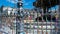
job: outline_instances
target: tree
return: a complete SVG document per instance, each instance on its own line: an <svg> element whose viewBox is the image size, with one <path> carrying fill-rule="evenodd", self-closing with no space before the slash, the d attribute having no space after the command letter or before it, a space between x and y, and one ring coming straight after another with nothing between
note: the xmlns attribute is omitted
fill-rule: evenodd
<svg viewBox="0 0 60 34"><path fill-rule="evenodd" d="M59 0L35 0L37 1L33 2L33 6L37 7L38 9L38 7L43 8L45 13L46 13L46 7L47 9L47 10L52 7L56 5L59 5Z"/></svg>

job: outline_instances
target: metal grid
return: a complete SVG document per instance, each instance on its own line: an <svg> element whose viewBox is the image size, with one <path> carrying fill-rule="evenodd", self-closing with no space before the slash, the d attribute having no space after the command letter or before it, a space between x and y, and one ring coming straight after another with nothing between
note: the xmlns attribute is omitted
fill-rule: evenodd
<svg viewBox="0 0 60 34"><path fill-rule="evenodd" d="M42 17L42 20L41 21L33 21L31 22L31 20L30 21L28 21L29 20L29 17L27 21L25 21L25 25L27 26L24 29L27 29L25 30L26 34L54 34L54 33L57 34L58 30L60 29L58 27L57 25L59 24L58 19L56 15L56 21L53 21L51 16L51 21L48 21L46 16L46 21L44 21L44 19L43 19L43 15L45 15L42 10L41 18ZM37 15L38 15L39 12L38 13L36 11ZM48 13L47 13L48 14ZM39 14L40 15L40 14ZM30 17L31 18L31 17ZM28 22L27 21L28 21Z"/></svg>
<svg viewBox="0 0 60 34"><path fill-rule="evenodd" d="M53 17L55 15L56 20L54 22L52 19L52 14L48 13L49 12L43 13L43 9L41 9L41 12L35 11L36 10L29 12L29 13L26 18L26 15L24 19L20 20L21 18L19 16L15 15L6 15L4 14L3 16L2 12L0 17L2 17L0 19L2 20L0 20L2 24L8 26L12 31L11 30L12 34L14 33L17 34L59 34L60 30L59 32L60 28L59 24L60 25L58 18L59 19L58 17L60 15L57 13L58 11L56 13L52 13L54 14ZM45 18L47 20L44 20L44 14L45 15L51 15L51 20L48 21L48 17ZM42 17L40 18L42 19L38 18L36 22L36 19L38 17ZM5 24L9 24L7 25ZM28 11L27 10L27 12L28 12ZM39 19L40 19L40 20L39 21ZM9 25L10 24L10 27Z"/></svg>

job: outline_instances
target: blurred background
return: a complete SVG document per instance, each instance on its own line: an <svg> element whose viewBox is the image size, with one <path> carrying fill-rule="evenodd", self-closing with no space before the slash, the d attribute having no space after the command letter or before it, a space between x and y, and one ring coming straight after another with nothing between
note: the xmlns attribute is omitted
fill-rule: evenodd
<svg viewBox="0 0 60 34"><path fill-rule="evenodd" d="M0 0L0 34L59 34L60 32L60 2L59 4L60 0Z"/></svg>

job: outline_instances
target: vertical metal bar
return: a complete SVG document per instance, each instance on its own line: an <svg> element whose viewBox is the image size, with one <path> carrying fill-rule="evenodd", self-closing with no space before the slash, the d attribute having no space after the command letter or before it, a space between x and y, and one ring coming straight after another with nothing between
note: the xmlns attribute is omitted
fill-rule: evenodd
<svg viewBox="0 0 60 34"><path fill-rule="evenodd" d="M30 23L29 21L30 25L30 34L33 33L31 31L32 27L30 18L29 16ZM30 15L31 17L31 13L30 11Z"/></svg>
<svg viewBox="0 0 60 34"><path fill-rule="evenodd" d="M35 12L34 10L33 12L33 18L35 18L34 16ZM33 30L33 34L34 34L34 29ZM35 21L32 22L35 23ZM32 27L34 28L34 26ZM34 20L35 19L33 19L33 20ZM34 23L34 25L35 25L35 24Z"/></svg>
<svg viewBox="0 0 60 34"><path fill-rule="evenodd" d="M44 22L43 17L44 13L43 12L43 7L42 9L42 21L41 25L42 23L41 28L42 34L44 34L43 29L43 20Z"/></svg>
<svg viewBox="0 0 60 34"><path fill-rule="evenodd" d="M29 25L27 26L28 30L28 33L26 34L30 33L29 34L33 33L30 31L32 30L31 25L32 27L31 22L31 18L30 20L31 12L30 13L29 11L30 15L28 15L28 17L27 21ZM31 27L28 27L29 26Z"/></svg>
<svg viewBox="0 0 60 34"><path fill-rule="evenodd" d="M41 21L37 22L37 34L39 34L39 22ZM39 9L38 11L39 7L37 10L38 10L37 13L38 18L39 16Z"/></svg>
<svg viewBox="0 0 60 34"><path fill-rule="evenodd" d="M59 24L58 21L58 11L57 13L56 9L55 7L56 14L56 26L57 30L56 28L56 34L57 34L58 30L58 26L57 25ZM56 0L56 4L57 2L57 0Z"/></svg>
<svg viewBox="0 0 60 34"><path fill-rule="evenodd" d="M52 28L52 15L51 16L51 28ZM51 34L53 34L53 29L52 29L51 30ZM51 7L51 3L50 1L50 5ZM50 10L51 10L51 9L50 8Z"/></svg>
<svg viewBox="0 0 60 34"><path fill-rule="evenodd" d="M50 24L51 30L50 28L51 33L49 34L53 34L53 32L52 25L53 27L52 22L52 15L50 13L51 17L51 20ZM49 0L50 4L51 7L51 1L50 3L50 1L52 0ZM51 10L51 9L50 7L50 12Z"/></svg>
<svg viewBox="0 0 60 34"><path fill-rule="evenodd" d="M57 29L58 26L57 25L58 23L57 12L56 13L56 34L57 34L57 33L58 27ZM56 11L56 7L55 10Z"/></svg>
<svg viewBox="0 0 60 34"><path fill-rule="evenodd" d="M52 15L50 13L51 17L51 21L50 24L51 30L50 28L51 33L49 34L53 34L52 29ZM50 6L52 5L51 4L50 0L49 0L50 4ZM50 12L51 10L51 9L50 7Z"/></svg>
<svg viewBox="0 0 60 34"><path fill-rule="evenodd" d="M42 24L39 25L40 20L38 23L38 32L36 33L40 34L40 32L39 29L40 31L39 26ZM38 15L40 15L40 9L39 11L38 9ZM39 9L41 8L37 8ZM40 17L42 16L38 16Z"/></svg>
<svg viewBox="0 0 60 34"><path fill-rule="evenodd" d="M53 34L52 30L53 32L52 25L53 27L52 22L52 14L51 17L51 23L50 21L51 26L50 24L51 28L50 31L51 29L51 34ZM51 9L50 8L50 10L51 10Z"/></svg>
<svg viewBox="0 0 60 34"><path fill-rule="evenodd" d="M26 34L28 34L29 30L28 32L29 29L27 29L28 27L27 25L25 29L26 29L25 32L26 30ZM28 19L27 18L27 20L28 20ZM26 22L27 24L27 21ZM30 25L29 24L29 26L30 26Z"/></svg>
<svg viewBox="0 0 60 34"><path fill-rule="evenodd" d="M46 34L47 34L47 27L48 25L47 24L48 20L47 19L47 15L46 17ZM47 11L48 11L46 7L46 15L48 14Z"/></svg>
<svg viewBox="0 0 60 34"><path fill-rule="evenodd" d="M37 18L38 16L38 9L37 11ZM37 22L37 27L38 25L38 20ZM38 28L36 29L37 31L38 32ZM39 18L38 17L38 19L39 19ZM38 34L39 33L37 33L37 34Z"/></svg>
<svg viewBox="0 0 60 34"><path fill-rule="evenodd" d="M41 24L41 30L42 34L44 34L43 30L44 32L43 27L43 16L44 14L42 6L43 0L41 0L41 4L42 12L42 24L41 22L42 26Z"/></svg>

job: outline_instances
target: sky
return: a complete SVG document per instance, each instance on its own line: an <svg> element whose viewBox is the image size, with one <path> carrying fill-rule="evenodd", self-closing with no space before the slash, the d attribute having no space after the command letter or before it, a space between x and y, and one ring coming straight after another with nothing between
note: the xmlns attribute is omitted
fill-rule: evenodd
<svg viewBox="0 0 60 34"><path fill-rule="evenodd" d="M13 3L9 2L6 0L0 0L0 8L2 5L7 6L13 7L15 5Z"/></svg>
<svg viewBox="0 0 60 34"><path fill-rule="evenodd" d="M7 6L13 7L16 6L17 0L13 1L15 0L0 0L0 8L2 5ZM22 0L23 4L23 8L29 9L33 8L33 2L36 0Z"/></svg>
<svg viewBox="0 0 60 34"><path fill-rule="evenodd" d="M0 8L2 5L6 6L15 7L17 2L17 0L0 0ZM27 9L31 9L34 8L33 3L33 2L37 0L22 0L23 4L23 8ZM53 7L50 9L56 10L54 9L59 7L57 6L55 6L55 8Z"/></svg>

